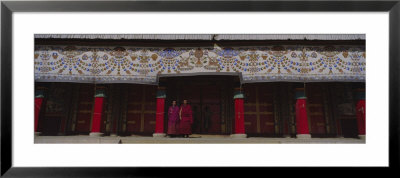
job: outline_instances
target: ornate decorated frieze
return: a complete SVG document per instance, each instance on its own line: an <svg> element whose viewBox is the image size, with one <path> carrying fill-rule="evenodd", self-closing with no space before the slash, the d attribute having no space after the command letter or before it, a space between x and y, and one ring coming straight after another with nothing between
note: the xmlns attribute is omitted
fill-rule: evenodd
<svg viewBox="0 0 400 178"><path fill-rule="evenodd" d="M124 46L93 47L85 46L45 46L40 45L35 47L34 59L35 75L35 80L44 82L48 81L110 83L142 83L155 84L158 76L167 75L196 75L200 73L213 73L217 74L230 73L241 73L244 83L276 81L299 81L303 82L324 81L336 81L365 82L366 55L364 46L341 45L337 46L298 46L294 45L274 46L242 47L220 47L216 45L211 47L187 48L183 47L167 48L143 48Z"/></svg>

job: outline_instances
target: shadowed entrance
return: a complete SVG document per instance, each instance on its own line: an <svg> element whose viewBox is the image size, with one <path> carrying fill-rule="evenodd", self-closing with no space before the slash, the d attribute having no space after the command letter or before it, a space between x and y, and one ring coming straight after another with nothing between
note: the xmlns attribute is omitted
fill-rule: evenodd
<svg viewBox="0 0 400 178"><path fill-rule="evenodd" d="M194 134L231 134L232 130L232 126L234 123L233 88L239 83L239 76L187 76L181 77L166 77L160 78L160 85L166 86L166 106L165 111L170 106L173 100L177 100L178 105L182 104L184 99L187 99L192 108L194 122L192 126L192 130ZM168 118L166 114L164 123L167 123Z"/></svg>

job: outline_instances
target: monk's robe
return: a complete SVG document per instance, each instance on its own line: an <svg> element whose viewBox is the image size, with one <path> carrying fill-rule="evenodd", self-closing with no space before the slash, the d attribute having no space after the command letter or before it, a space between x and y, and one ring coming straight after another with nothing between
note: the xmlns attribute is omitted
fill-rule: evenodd
<svg viewBox="0 0 400 178"><path fill-rule="evenodd" d="M181 108L181 120L179 125L180 129L180 134L188 135L192 134L192 131L191 127L193 122L192 114L192 110L190 105L185 105L187 106L182 105Z"/></svg>
<svg viewBox="0 0 400 178"><path fill-rule="evenodd" d="M179 133L179 107L177 106L170 106L168 110L168 129L167 134L172 135L180 134Z"/></svg>

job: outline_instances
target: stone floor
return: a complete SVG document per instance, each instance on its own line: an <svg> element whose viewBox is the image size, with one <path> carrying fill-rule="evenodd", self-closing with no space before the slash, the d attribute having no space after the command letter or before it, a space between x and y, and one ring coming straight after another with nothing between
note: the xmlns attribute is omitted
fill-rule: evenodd
<svg viewBox="0 0 400 178"><path fill-rule="evenodd" d="M361 144L365 143L365 139L347 138L315 138L307 139L285 138L271 138L259 137L237 138L232 138L228 135L196 135L195 134L187 138L152 137L150 136L147 137L143 136L128 136L124 137L118 136L114 136L94 137L86 135L68 136L35 136L34 143L44 144L59 143L72 144L70 143L92 144L96 143L105 144L173 144L180 144L184 143L193 144Z"/></svg>

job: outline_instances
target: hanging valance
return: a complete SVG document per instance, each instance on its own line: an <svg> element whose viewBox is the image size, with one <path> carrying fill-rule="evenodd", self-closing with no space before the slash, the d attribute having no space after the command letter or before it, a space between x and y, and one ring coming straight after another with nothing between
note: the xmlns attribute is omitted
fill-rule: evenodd
<svg viewBox="0 0 400 178"><path fill-rule="evenodd" d="M365 40L365 34L35 34L35 38L50 39L112 39L116 40L123 39L150 40Z"/></svg>
<svg viewBox="0 0 400 178"><path fill-rule="evenodd" d="M310 46L286 45L282 46L234 47L221 46L190 48L185 47L165 48L146 48L123 46L105 46L101 47L79 46L37 45L35 49L34 57L35 75L35 81L42 82L75 82L98 83L134 83L157 84L157 76L168 75L227 74L236 73L241 74L243 83L258 82L290 81L295 82L322 82L326 81L365 82L366 59L365 47L352 45L316 46Z"/></svg>

